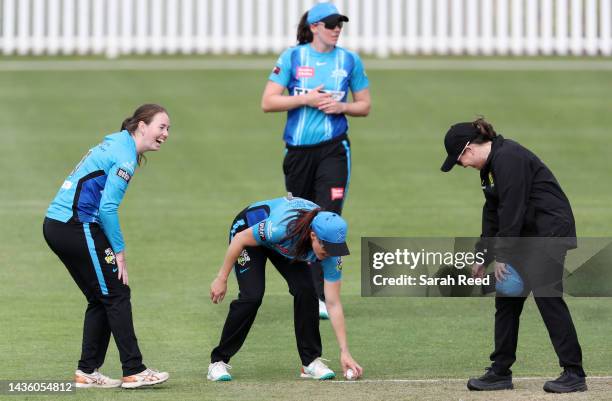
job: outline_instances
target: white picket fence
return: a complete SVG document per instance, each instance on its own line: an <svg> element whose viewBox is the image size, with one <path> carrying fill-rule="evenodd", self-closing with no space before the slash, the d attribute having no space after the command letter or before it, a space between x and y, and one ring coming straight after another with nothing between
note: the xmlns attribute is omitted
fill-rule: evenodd
<svg viewBox="0 0 612 401"><path fill-rule="evenodd" d="M316 0L0 0L0 50L5 55L105 54L110 57L126 54L195 54L278 53L284 48L295 43L296 26L302 13L314 4ZM362 53L385 57L391 54L488 55L612 55L612 0L335 0L337 7L352 20L345 26L340 44Z"/></svg>

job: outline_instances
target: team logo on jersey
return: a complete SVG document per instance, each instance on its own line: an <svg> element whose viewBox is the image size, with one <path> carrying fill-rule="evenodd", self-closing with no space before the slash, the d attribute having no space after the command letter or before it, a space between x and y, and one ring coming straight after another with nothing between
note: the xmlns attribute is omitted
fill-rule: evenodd
<svg viewBox="0 0 612 401"><path fill-rule="evenodd" d="M313 67L305 66L298 66L296 72L296 78L310 78L314 77L314 69Z"/></svg>
<svg viewBox="0 0 612 401"><path fill-rule="evenodd" d="M301 87L295 87L294 90L293 95L296 96L304 95L310 92L310 89Z"/></svg>
<svg viewBox="0 0 612 401"><path fill-rule="evenodd" d="M131 178L131 175L125 170L121 168L120 167L117 171L117 175L121 178L127 182L129 182Z"/></svg>
<svg viewBox="0 0 612 401"><path fill-rule="evenodd" d="M112 249L111 248L107 248L106 250L105 248L105 256L104 258L107 264L110 264L114 265L116 264L116 260L115 255Z"/></svg>
<svg viewBox="0 0 612 401"><path fill-rule="evenodd" d="M325 90L320 91L326 93L331 93L333 99L337 101L343 101L341 100L345 97L346 91ZM295 87L293 92L293 96L298 96L303 95L308 93L312 90L307 88L301 87Z"/></svg>
<svg viewBox="0 0 612 401"><path fill-rule="evenodd" d="M265 226L266 223L263 221L258 224L258 234L262 241L264 242L266 241Z"/></svg>
<svg viewBox="0 0 612 401"><path fill-rule="evenodd" d="M243 219L239 219L241 220L236 221L233 225L230 232L230 237L233 238L236 233L238 228L245 224L245 222Z"/></svg>
<svg viewBox="0 0 612 401"><path fill-rule="evenodd" d="M273 74L278 75L280 74L281 70L282 69L278 66L275 66L272 71Z"/></svg>
<svg viewBox="0 0 612 401"><path fill-rule="evenodd" d="M343 78L348 76L348 74L346 70L342 69L337 69L333 71L332 70L331 77L334 78Z"/></svg>
<svg viewBox="0 0 612 401"><path fill-rule="evenodd" d="M247 249L243 249L241 253L237 259L237 263L241 266L245 266L247 262L251 261L250 260L250 258L246 250Z"/></svg>
<svg viewBox="0 0 612 401"><path fill-rule="evenodd" d="M267 230L266 234L269 239L272 239L273 237L273 232L276 228L275 226L274 228L274 223L272 221L268 221L267 224Z"/></svg>
<svg viewBox="0 0 612 401"><path fill-rule="evenodd" d="M63 189L68 190L72 188L73 184L71 181L65 180L61 187Z"/></svg>
<svg viewBox="0 0 612 401"><path fill-rule="evenodd" d="M493 176L491 172L489 172L488 175L487 179L481 179L481 187L484 191L487 187L487 185L491 187L489 188L494 188L495 185L494 182Z"/></svg>
<svg viewBox="0 0 612 401"><path fill-rule="evenodd" d="M334 187L336 188L331 188L331 199L332 201L345 198L344 197L344 188L342 187Z"/></svg>

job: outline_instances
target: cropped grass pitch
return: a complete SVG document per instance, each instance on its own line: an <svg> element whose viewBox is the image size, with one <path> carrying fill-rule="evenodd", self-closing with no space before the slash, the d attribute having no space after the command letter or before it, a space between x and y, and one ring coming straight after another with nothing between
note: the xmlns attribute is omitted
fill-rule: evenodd
<svg viewBox="0 0 612 401"><path fill-rule="evenodd" d="M132 71L0 72L0 110L2 153L0 160L0 284L1 288L0 379L71 379L79 354L85 300L42 238L41 225L46 208L66 175L88 149L117 128L137 104L156 101L169 109L172 121L171 137L159 153L148 155L149 162L136 173L120 211L126 242L136 330L146 365L171 372L171 381L147 392L112 391L112 399L304 399L331 399L341 397L356 399L469 399L463 381L444 384L357 382L348 384L301 382L292 324L292 304L284 282L270 265L265 299L245 346L232 361L234 381L228 384L208 383L205 378L211 348L217 343L230 300L238 289L230 278L228 298L218 307L208 301L208 287L222 260L232 217L250 202L283 195L282 156L283 113L265 115L259 108L260 95L269 71ZM609 129L612 124L609 102L612 73L607 71L514 71L369 71L374 108L367 119L350 119L353 167L346 209L352 255L345 260L343 294L351 352L365 370L365 379L465 378L482 373L492 347L493 301L489 299L360 298L359 248L360 236L471 236L479 234L482 199L477 173L460 169L447 175L438 171L444 155L441 137L450 124L484 114L504 136L518 140L539 155L553 170L572 203L580 236L609 236L612 198ZM568 299L583 348L585 367L590 375L611 375L608 337L601 334L612 330L612 301L608 299ZM533 302L528 300L522 319L515 376L556 376L560 370L546 332ZM338 373L338 351L329 322L321 322L325 356ZM103 371L114 378L122 375L117 353L112 342ZM514 395L528 400L541 395L541 383L519 383ZM71 400L108 399L108 391L79 392ZM594 398L610 393L611 381L589 384Z"/></svg>

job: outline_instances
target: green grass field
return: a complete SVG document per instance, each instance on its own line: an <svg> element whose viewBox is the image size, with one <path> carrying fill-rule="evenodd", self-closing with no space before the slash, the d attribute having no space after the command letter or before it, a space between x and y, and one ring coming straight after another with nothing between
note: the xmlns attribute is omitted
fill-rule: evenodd
<svg viewBox="0 0 612 401"><path fill-rule="evenodd" d="M533 299L528 301L523 315L515 377L543 376L541 380L518 381L514 393L470 394L462 380L482 372L492 348L493 300L487 299L360 298L359 239L363 236L478 236L482 199L477 172L458 169L447 175L438 171L443 158L442 136L450 124L484 114L504 136L518 140L539 155L553 170L572 203L580 236L612 236L612 186L610 94L612 71L369 71L374 108L367 119L351 119L353 166L350 191L344 214L350 225L351 256L345 260L343 294L351 351L365 369L365 381L354 383L311 383L298 380L299 361L293 336L291 299L280 275L270 266L266 294L259 315L244 347L232 361L233 383L208 383L205 378L211 348L217 343L230 300L236 293L236 283L230 279L228 299L218 306L208 300L209 285L223 258L229 225L237 212L250 202L284 195L284 183L281 169L284 114L263 114L258 105L268 71L114 71L0 72L0 223L0 380L70 379L78 361L85 301L62 265L44 243L41 227L46 208L66 175L86 151L110 132L140 103L157 102L169 108L172 124L170 141L137 172L121 208L121 222L126 239L135 326L146 365L169 371L172 379L160 387L139 391L80 391L70 400L323 399L507 400L512 399L612 399L612 379L590 380L590 393L560 397L547 395L540 389L545 377L555 376L561 371ZM567 299L581 340L587 373L593 376L611 376L612 299ZM325 355L338 370L338 351L330 324L321 323ZM122 375L116 349L112 343L103 372L115 377ZM460 379L442 382L386 382L378 380L431 378Z"/></svg>

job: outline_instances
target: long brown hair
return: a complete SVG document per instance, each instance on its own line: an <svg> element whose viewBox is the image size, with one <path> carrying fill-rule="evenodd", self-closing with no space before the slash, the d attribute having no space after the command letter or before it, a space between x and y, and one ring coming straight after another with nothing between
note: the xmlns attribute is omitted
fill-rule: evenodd
<svg viewBox="0 0 612 401"><path fill-rule="evenodd" d="M314 38L312 31L310 29L310 25L307 20L308 16L308 10L302 16L298 24L296 37L297 41L300 45L312 42Z"/></svg>
<svg viewBox="0 0 612 401"><path fill-rule="evenodd" d="M312 248L310 236L312 221L322 209L320 208L316 208L311 210L305 210L301 209L297 211L297 215L287 224L287 235L282 241L291 240L295 241L292 247L289 251L290 255L297 259L304 258Z"/></svg>
<svg viewBox="0 0 612 401"><path fill-rule="evenodd" d="M136 109L131 117L125 118L121 125L121 130L126 130L133 136L137 128L140 121L143 121L146 125L150 124L156 114L161 113L169 114L165 108L157 104L143 104ZM141 165L142 161L147 159L142 154L138 154L138 158L137 159L138 165Z"/></svg>
<svg viewBox="0 0 612 401"><path fill-rule="evenodd" d="M480 144L494 140L497 136L496 132L491 124L485 120L483 116L481 116L471 123L477 129L478 133L475 139L472 140L471 143Z"/></svg>

